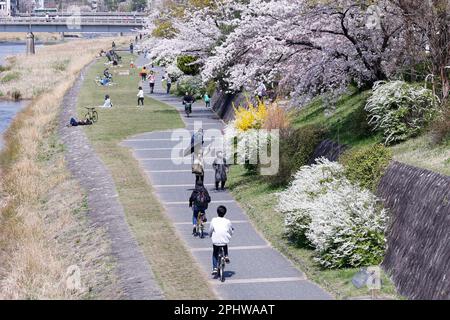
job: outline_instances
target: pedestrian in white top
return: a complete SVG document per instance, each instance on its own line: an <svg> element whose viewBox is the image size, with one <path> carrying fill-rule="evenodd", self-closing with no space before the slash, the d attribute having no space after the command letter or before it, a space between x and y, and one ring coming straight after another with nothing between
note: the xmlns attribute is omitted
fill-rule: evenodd
<svg viewBox="0 0 450 320"><path fill-rule="evenodd" d="M150 94L153 94L155 85L155 75L153 71L152 71L147 78L149 82L150 90Z"/></svg>
<svg viewBox="0 0 450 320"><path fill-rule="evenodd" d="M140 105L144 106L144 92L142 88L143 87L139 87L139 91L137 95L138 99L138 108Z"/></svg>
<svg viewBox="0 0 450 320"><path fill-rule="evenodd" d="M212 262L213 268L212 275L217 275L218 271L218 257L220 249L223 247L225 256L225 260L228 264L231 261L228 257L228 244L232 236L233 232L233 228L230 220L224 218L227 211L226 206L218 206L217 211L218 217L212 218L209 229L209 234L212 240L213 245L213 249Z"/></svg>

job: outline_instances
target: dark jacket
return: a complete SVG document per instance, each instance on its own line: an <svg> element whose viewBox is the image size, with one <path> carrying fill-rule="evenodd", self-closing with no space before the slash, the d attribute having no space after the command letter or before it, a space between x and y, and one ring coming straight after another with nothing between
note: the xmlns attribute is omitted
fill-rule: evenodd
<svg viewBox="0 0 450 320"><path fill-rule="evenodd" d="M183 96L183 104L186 103L194 103L195 101L194 97L191 95L187 95Z"/></svg>
<svg viewBox="0 0 450 320"><path fill-rule="evenodd" d="M211 201L210 195L209 194L206 188L202 186L203 187L196 187L193 191L189 199L189 207L193 207L191 206L195 205L195 199L196 199L198 194L200 191L204 191L206 196L206 203L200 208L198 209L205 209L205 211L208 207L208 205Z"/></svg>

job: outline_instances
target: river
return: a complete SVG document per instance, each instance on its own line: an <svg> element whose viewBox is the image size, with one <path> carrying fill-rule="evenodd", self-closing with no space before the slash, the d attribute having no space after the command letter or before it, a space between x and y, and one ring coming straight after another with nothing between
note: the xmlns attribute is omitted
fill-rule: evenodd
<svg viewBox="0 0 450 320"><path fill-rule="evenodd" d="M28 101L13 102L13 101L0 101L0 150L3 145L2 135L9 126L15 115L27 105ZM5 57L17 54L24 53L26 49L26 45L22 43L0 43L0 65L5 64Z"/></svg>

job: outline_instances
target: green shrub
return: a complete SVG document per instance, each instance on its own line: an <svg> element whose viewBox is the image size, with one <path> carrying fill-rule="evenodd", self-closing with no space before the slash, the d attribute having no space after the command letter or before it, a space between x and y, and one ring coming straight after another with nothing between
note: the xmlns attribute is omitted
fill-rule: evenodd
<svg viewBox="0 0 450 320"><path fill-rule="evenodd" d="M156 27L152 32L152 36L158 38L163 38L170 39L174 37L176 35L177 31L173 26L172 22L167 20L165 21L159 21L156 23Z"/></svg>
<svg viewBox="0 0 450 320"><path fill-rule="evenodd" d="M207 94L208 93L209 96L212 97L216 90L216 82L215 82L211 80L207 82L205 90Z"/></svg>
<svg viewBox="0 0 450 320"><path fill-rule="evenodd" d="M295 129L291 128L282 130L280 134L280 157L278 174L270 177L270 182L274 185L286 185L291 181L293 174L299 170L303 166L307 164L317 146L324 137L324 130L320 127L311 125Z"/></svg>
<svg viewBox="0 0 450 320"><path fill-rule="evenodd" d="M0 65L0 73L2 72L9 71L11 68L12 67Z"/></svg>
<svg viewBox="0 0 450 320"><path fill-rule="evenodd" d="M190 64L195 62L199 59L198 58L193 56L187 55L183 55L185 56L179 56L177 59L177 66L184 74L193 76L198 75L200 70L200 66L197 64L190 65Z"/></svg>
<svg viewBox="0 0 450 320"><path fill-rule="evenodd" d="M0 79L0 83L7 83L12 81L17 80L20 78L20 73L16 72L8 72Z"/></svg>
<svg viewBox="0 0 450 320"><path fill-rule="evenodd" d="M412 137L417 136L432 119L435 114L437 98L432 91L416 84L411 84L401 81L384 82L380 81L374 85L372 96L368 100L365 109L369 114L369 124L372 125L374 130L379 130L383 132L385 145L389 145L393 143L406 140Z"/></svg>
<svg viewBox="0 0 450 320"><path fill-rule="evenodd" d="M349 181L369 190L375 191L382 176L384 174L385 170L392 158L392 151L381 144L377 144L372 146L356 149L351 149L346 152L340 157L340 162L345 166L345 174Z"/></svg>
<svg viewBox="0 0 450 320"><path fill-rule="evenodd" d="M196 99L200 99L204 93L205 91L202 80L201 80L200 76L182 76L177 82L176 90L176 94L182 96L187 92L191 93Z"/></svg>

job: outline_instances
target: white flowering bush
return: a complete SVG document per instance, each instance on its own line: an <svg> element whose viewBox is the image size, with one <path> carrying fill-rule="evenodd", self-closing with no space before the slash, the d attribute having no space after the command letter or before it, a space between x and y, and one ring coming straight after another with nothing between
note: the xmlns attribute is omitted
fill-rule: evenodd
<svg viewBox="0 0 450 320"><path fill-rule="evenodd" d="M330 268L355 267L378 264L383 260L385 246L385 231L387 223L387 212L381 207L377 198L369 191L352 184L345 178L343 165L321 158L314 165L302 167L288 189L278 194L279 199L277 209L285 215L285 225L286 231L290 238L297 241L305 239L314 249L316 253L316 259L323 267Z"/></svg>
<svg viewBox="0 0 450 320"><path fill-rule="evenodd" d="M166 67L166 71L172 78L176 79L180 78L183 74L183 73L177 66L173 61L171 64L170 64Z"/></svg>
<svg viewBox="0 0 450 320"><path fill-rule="evenodd" d="M375 84L373 88L373 93L366 104L365 109L369 114L369 123L373 126L374 130L379 130L383 132L384 136L384 143L388 145L399 141L403 141L418 134L430 121L435 113L437 97L435 97L432 91L419 85L409 84L403 81L396 81L388 82L380 81Z"/></svg>
<svg viewBox="0 0 450 320"><path fill-rule="evenodd" d="M227 149L227 154L237 154L239 163L244 164L255 165L259 164L258 156L261 152L260 148L269 148L269 142L278 143L272 140L279 138L275 135L271 135L269 131L265 130L251 129L244 131L236 129L234 122L230 122L224 129L224 140L226 141Z"/></svg>
<svg viewBox="0 0 450 320"><path fill-rule="evenodd" d="M177 94L181 96L188 92L198 99L201 98L205 91L205 88L201 79L200 76L196 76L184 75L178 79L177 86Z"/></svg>

